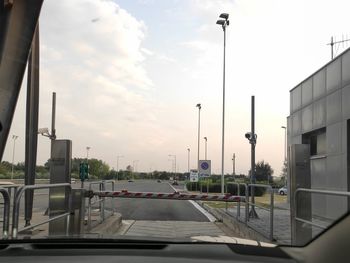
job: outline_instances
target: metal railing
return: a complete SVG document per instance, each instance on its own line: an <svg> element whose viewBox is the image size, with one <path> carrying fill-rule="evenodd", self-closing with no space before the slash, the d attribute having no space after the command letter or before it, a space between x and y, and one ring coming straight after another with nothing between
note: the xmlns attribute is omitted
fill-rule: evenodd
<svg viewBox="0 0 350 263"><path fill-rule="evenodd" d="M14 202L12 218L12 237L13 239L17 238L18 233L22 232L23 231L28 230L55 220L65 217L67 217L66 235L68 233L69 219L71 211L70 212L71 198L71 194L70 196L71 188L71 184L69 183L61 183L59 184L54 184L32 185L27 185L23 186L18 189L17 190L16 194L14 197ZM69 207L67 212L50 218L50 219L41 222L33 225L27 226L19 230L18 228L19 222L19 215L20 201L22 196L24 192L30 189L34 190L41 189L57 188L60 187L67 187L69 190Z"/></svg>
<svg viewBox="0 0 350 263"><path fill-rule="evenodd" d="M15 198L17 191L18 188L23 186L24 185L13 184L9 185L1 185L1 188L3 188L7 189L9 195L10 201L11 204L11 198L13 199L13 203L12 204L14 205ZM13 188L13 192L12 194L12 190Z"/></svg>
<svg viewBox="0 0 350 263"><path fill-rule="evenodd" d="M303 192L319 194L328 195L350 197L350 192L338 191L325 190L311 189L303 188L299 188L295 190L294 199L295 205L297 202L298 193ZM304 219L297 217L298 212L297 207L297 205L295 206L295 210L294 219L297 221L311 225L322 229L326 229L327 227L328 226L321 225L316 223L309 220Z"/></svg>
<svg viewBox="0 0 350 263"><path fill-rule="evenodd" d="M249 195L247 190L246 193L247 195L248 193L248 198L246 202L246 218L249 222L249 213L249 205L251 205L253 207L258 207L263 210L269 211L270 213L269 220L270 224L269 233L269 238L272 242L273 238L274 226L274 193L273 189L270 185L258 184L248 184L247 187L248 189L252 187L257 187L268 189L270 190L270 204L269 208L256 204L256 202L253 203L249 201Z"/></svg>
<svg viewBox="0 0 350 263"><path fill-rule="evenodd" d="M229 183L237 186L237 195L240 196L241 196L240 189L240 185L243 185L245 189L245 198L244 203L245 201L245 200L249 200L248 189L248 188L247 184L243 183L231 182ZM241 200L238 201L237 210L237 214L236 218L239 219L241 218ZM249 206L245 205L245 222L247 225L248 217L248 211L249 213L248 207ZM227 208L227 201L226 204L226 213L228 209Z"/></svg>
<svg viewBox="0 0 350 263"><path fill-rule="evenodd" d="M9 225L10 207L10 198L9 194L7 190L3 188L0 188L0 193L2 194L4 201L3 218L3 239L7 239L8 237L9 229Z"/></svg>
<svg viewBox="0 0 350 263"><path fill-rule="evenodd" d="M93 205L97 203L99 204L100 218L100 223L102 223L105 219L105 210L106 212L105 205L105 197L98 196L98 199L93 201L91 196L88 201L88 231L90 231L92 227L92 205ZM99 185L99 191L102 192L106 190L106 185L110 183L112 187L112 191L115 191L115 184L114 180L100 180L102 181L97 181L89 183L89 191L92 191L92 185ZM112 198L111 200L111 215L115 214L114 213L114 202Z"/></svg>

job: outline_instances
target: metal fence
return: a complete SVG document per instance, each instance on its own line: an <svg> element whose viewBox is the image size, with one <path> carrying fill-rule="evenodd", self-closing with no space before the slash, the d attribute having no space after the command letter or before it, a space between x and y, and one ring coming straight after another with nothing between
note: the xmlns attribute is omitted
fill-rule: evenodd
<svg viewBox="0 0 350 263"><path fill-rule="evenodd" d="M245 189L245 200L243 200L243 201L244 203L246 199L247 200L249 200L248 187L248 185L244 183L230 182L230 184L238 186L237 187L237 195L240 196L241 196L240 190L240 186L243 185ZM241 202L242 200L239 200L238 203L237 207L237 211L236 218L240 220L241 220ZM246 224L248 220L248 207L246 204L245 209L245 218L244 220ZM226 205L226 212L228 212L227 202Z"/></svg>
<svg viewBox="0 0 350 263"><path fill-rule="evenodd" d="M9 225L10 207L10 198L9 194L7 190L3 188L0 188L0 193L2 194L4 201L3 218L3 239L7 239L8 237L9 229Z"/></svg>
<svg viewBox="0 0 350 263"><path fill-rule="evenodd" d="M22 196L24 192L30 189L32 190L43 189L55 188L62 187L67 187L69 190L69 200L71 197L70 193L71 191L71 184L69 183L62 183L58 184L54 184L32 185L27 185L23 186L18 189L17 189L16 193L14 197L14 202L12 218L12 238L16 240L18 233L22 232L26 230L32 229L36 227L61 218L66 217L67 217L66 235L67 234L68 236L68 231L70 212L70 206L65 213L52 217L49 219L33 225L27 226L21 229L18 229L19 223L19 217L20 201ZM70 200L69 203L69 207L71 203L71 201Z"/></svg>
<svg viewBox="0 0 350 263"><path fill-rule="evenodd" d="M100 223L104 222L106 218L106 214L105 197L103 196L98 196L94 195L98 198L96 200L92 200L92 197L89 198L88 203L88 231L90 231L92 227L92 207L94 204L98 204L99 206ZM115 184L114 180L100 180L102 181L97 181L89 183L89 192L93 191L92 185L98 185L99 187L99 192L107 191L106 190L106 186L111 183L111 191L115 191ZM115 200L111 199L111 211L110 216L114 214L114 201Z"/></svg>
<svg viewBox="0 0 350 263"><path fill-rule="evenodd" d="M321 190L315 189L297 188L294 195L294 201L296 205L297 203L298 194L301 192L313 193L318 194L328 195L350 197L350 192L339 191ZM297 206L295 206L295 210L294 217L295 220L321 229L325 229L328 227L323 225L298 217L298 211Z"/></svg>
<svg viewBox="0 0 350 263"><path fill-rule="evenodd" d="M248 189L253 187L260 188L258 187L268 189L270 192L270 203L269 208L259 205L256 202L252 203L249 199L249 193L248 196L246 204L246 218L249 222L249 212L249 205L251 205L253 210L256 207L258 207L263 210L269 211L269 238L272 242L273 238L274 226L274 192L271 186L270 185L258 184L247 184L247 187ZM246 195L247 193L249 191L246 191ZM247 215L248 212L248 217Z"/></svg>

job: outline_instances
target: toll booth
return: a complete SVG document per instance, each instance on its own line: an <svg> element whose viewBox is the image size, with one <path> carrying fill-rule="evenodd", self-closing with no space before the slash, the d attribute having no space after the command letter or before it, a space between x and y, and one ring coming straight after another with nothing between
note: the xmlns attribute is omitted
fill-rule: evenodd
<svg viewBox="0 0 350 263"><path fill-rule="evenodd" d="M301 195L295 198L295 192L297 188L311 188L310 152L310 145L306 144L293 144L288 148L289 172L288 170L289 178L288 191L290 198L291 226L291 237L292 245L305 245L312 237L312 228L308 225L296 220L296 217L305 219L306 220L311 220L312 215L311 198L310 194Z"/></svg>
<svg viewBox="0 0 350 263"><path fill-rule="evenodd" d="M72 148L72 144L71 140L52 140L51 143L50 175L50 184L65 183L71 183L71 168ZM70 197L69 189L65 187L61 187L59 188L51 188L49 194L49 207L48 214L50 218L66 212L69 210L70 204L69 195ZM49 226L49 235L57 236L66 234L67 224L67 218L66 217L56 220L50 221Z"/></svg>

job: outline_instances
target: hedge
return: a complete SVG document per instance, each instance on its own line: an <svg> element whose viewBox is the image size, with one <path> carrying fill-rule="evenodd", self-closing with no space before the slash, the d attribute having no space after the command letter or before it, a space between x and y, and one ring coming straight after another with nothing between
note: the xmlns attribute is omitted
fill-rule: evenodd
<svg viewBox="0 0 350 263"><path fill-rule="evenodd" d="M227 191L224 191L233 195L238 195L237 188L237 184L228 183L225 185L225 189L227 186ZM219 183L212 183L210 184L209 185L209 193L220 193L221 191L221 184ZM200 183L196 182L187 182L186 186L189 191L199 191L200 189ZM266 190L267 189L263 188L259 187L260 188L255 187L254 189L255 196L261 196L265 194ZM240 185L240 195L243 196L245 195L245 187L244 185ZM202 187L202 192L206 193L207 191L207 184L203 182ZM249 196L251 193L251 189L249 189Z"/></svg>

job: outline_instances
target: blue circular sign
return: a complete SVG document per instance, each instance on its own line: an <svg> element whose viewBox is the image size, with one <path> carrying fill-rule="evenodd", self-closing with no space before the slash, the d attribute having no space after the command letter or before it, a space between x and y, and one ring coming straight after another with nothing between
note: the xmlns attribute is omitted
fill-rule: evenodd
<svg viewBox="0 0 350 263"><path fill-rule="evenodd" d="M203 162L202 164L201 162L201 167L203 170L207 170L209 168L209 164L207 162Z"/></svg>

